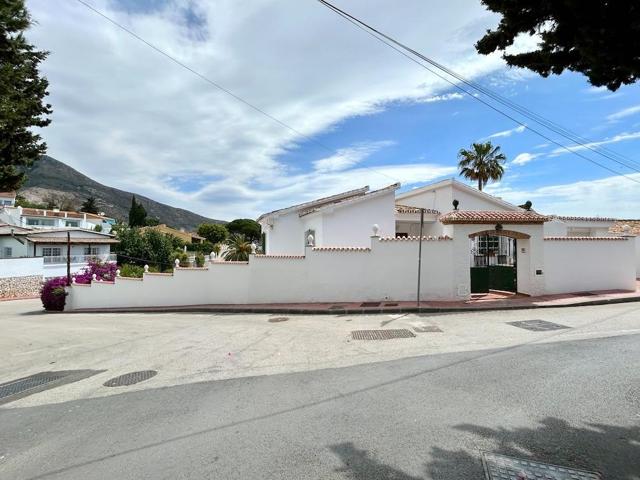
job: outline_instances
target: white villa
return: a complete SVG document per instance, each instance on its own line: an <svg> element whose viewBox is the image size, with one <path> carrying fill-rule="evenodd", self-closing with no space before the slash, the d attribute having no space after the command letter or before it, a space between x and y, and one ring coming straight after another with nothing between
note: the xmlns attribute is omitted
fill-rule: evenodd
<svg viewBox="0 0 640 480"><path fill-rule="evenodd" d="M100 282L89 285L72 285L66 308L71 310L85 309L240 304L369 302L379 305L383 302L416 302L419 270L421 301L467 301L474 295L494 291L533 296L601 291L636 291L640 267L640 248L637 225L621 224L610 218L542 215L528 205L520 207L451 179L398 194L399 184L372 191L365 187L267 213L259 217L265 238L265 254L251 254L248 262L230 262L213 259L203 268L175 268L172 275L147 272L141 281L117 277L114 282Z"/></svg>

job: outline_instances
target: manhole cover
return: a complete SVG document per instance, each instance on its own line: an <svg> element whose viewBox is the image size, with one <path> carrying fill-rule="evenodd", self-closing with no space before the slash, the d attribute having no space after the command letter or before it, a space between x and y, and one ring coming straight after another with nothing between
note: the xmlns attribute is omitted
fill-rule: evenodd
<svg viewBox="0 0 640 480"><path fill-rule="evenodd" d="M42 372L29 376L7 382L0 385L0 404L7 403L32 394L57 387L61 385L81 380L101 372L92 370L68 370L64 371L54 371Z"/></svg>
<svg viewBox="0 0 640 480"><path fill-rule="evenodd" d="M400 338L411 338L416 336L412 332L406 329L389 329L385 330L359 330L350 332L354 340L384 340Z"/></svg>
<svg viewBox="0 0 640 480"><path fill-rule="evenodd" d="M157 375L157 371L151 370L141 371L128 373L111 379L102 384L107 387L129 386L149 379Z"/></svg>
<svg viewBox="0 0 640 480"><path fill-rule="evenodd" d="M439 327L431 325L427 326L413 327L413 330L418 333L441 333L442 331Z"/></svg>
<svg viewBox="0 0 640 480"><path fill-rule="evenodd" d="M532 331L550 331L554 330L567 329L572 328L567 326L566 326L555 323L542 320L527 320L525 321L506 322L508 324L517 327Z"/></svg>
<svg viewBox="0 0 640 480"><path fill-rule="evenodd" d="M276 323L288 321L289 319L289 317L273 317L268 319L268 322L272 323Z"/></svg>
<svg viewBox="0 0 640 480"><path fill-rule="evenodd" d="M361 303L360 307L379 307L381 304L381 302L365 302Z"/></svg>
<svg viewBox="0 0 640 480"><path fill-rule="evenodd" d="M573 468L560 466L523 459L488 453L483 453L483 463L485 471L485 476L487 480L601 480L600 475L596 473Z"/></svg>

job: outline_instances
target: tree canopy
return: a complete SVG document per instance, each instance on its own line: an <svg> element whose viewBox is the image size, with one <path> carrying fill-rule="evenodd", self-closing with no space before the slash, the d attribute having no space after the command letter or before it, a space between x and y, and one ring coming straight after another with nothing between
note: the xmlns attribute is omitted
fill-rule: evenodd
<svg viewBox="0 0 640 480"><path fill-rule="evenodd" d="M223 242L227 238L229 233L227 229L224 225L218 224L208 223L204 223L199 225L197 230L197 234L203 237L213 244Z"/></svg>
<svg viewBox="0 0 640 480"><path fill-rule="evenodd" d="M236 219L226 224L227 231L231 234L236 234L243 235L247 241L256 241L260 239L261 235L261 225L254 220L250 219Z"/></svg>
<svg viewBox="0 0 640 480"><path fill-rule="evenodd" d="M504 175L504 168L502 165L506 159L505 155L500 152L500 147L492 145L490 141L485 143L473 143L470 149L461 149L458 154L459 160L458 168L460 169L460 175L468 179L478 181L478 190L482 190L489 180L499 180Z"/></svg>
<svg viewBox="0 0 640 480"><path fill-rule="evenodd" d="M31 19L25 5L24 0L5 0L0 3L0 190L16 190L21 187L25 180L24 170L46 152L46 145L41 136L33 131L33 127L46 127L52 121L46 116L52 113L51 105L44 103L43 99L47 94L48 82L45 77L40 77L39 65L46 57L48 52L38 50L25 39L24 32L31 25Z"/></svg>
<svg viewBox="0 0 640 480"><path fill-rule="evenodd" d="M509 65L530 69L545 77L551 74L561 74L565 69L583 73L594 86L605 86L611 90L616 90L623 84L630 84L640 79L640 3L636 0L596 1L562 0L482 0L483 4L490 10L503 16L497 28L488 31L476 44L477 52L486 55L498 50L503 52L503 57ZM515 38L522 34L539 36L538 49L527 52L506 54L505 50L514 43Z"/></svg>
<svg viewBox="0 0 640 480"><path fill-rule="evenodd" d="M80 210L82 212L88 213L97 214L99 213L98 208L95 197L91 196L86 199L82 204Z"/></svg>
<svg viewBox="0 0 640 480"><path fill-rule="evenodd" d="M132 201L129 213L129 226L134 227L146 226L147 214L146 209L140 203L136 201L135 194L132 198Z"/></svg>

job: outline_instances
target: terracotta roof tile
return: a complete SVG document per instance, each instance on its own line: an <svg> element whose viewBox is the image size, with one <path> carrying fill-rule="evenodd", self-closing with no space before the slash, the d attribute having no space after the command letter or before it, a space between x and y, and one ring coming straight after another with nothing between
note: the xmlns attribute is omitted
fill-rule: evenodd
<svg viewBox="0 0 640 480"><path fill-rule="evenodd" d="M313 251L349 251L366 252L370 252L372 248L366 247L313 247Z"/></svg>
<svg viewBox="0 0 640 480"><path fill-rule="evenodd" d="M402 214L409 213L420 213L421 209L418 207L409 206L405 205L397 204L396 203L395 208L396 213ZM437 210L433 209L425 209L425 214L433 214L438 215L442 213Z"/></svg>
<svg viewBox="0 0 640 480"><path fill-rule="evenodd" d="M381 237L378 241L385 242L399 242L416 241L420 240L420 236L409 236L405 237ZM452 238L446 235L442 236L423 236L422 239L424 241L441 241L452 240Z"/></svg>
<svg viewBox="0 0 640 480"><path fill-rule="evenodd" d="M537 213L533 211L482 211L460 210L453 210L439 217L440 222L444 224L481 224L498 223L521 224L540 224L549 220L549 217Z"/></svg>
<svg viewBox="0 0 640 480"><path fill-rule="evenodd" d="M550 236L548 237L544 237L544 241L625 241L629 239L627 237L617 236L598 237L576 236Z"/></svg>
<svg viewBox="0 0 640 480"><path fill-rule="evenodd" d="M600 221L608 221L606 222L616 221L616 218L606 217L595 217L573 216L568 216L552 215L549 219L554 219L572 221L591 221L595 222Z"/></svg>
<svg viewBox="0 0 640 480"><path fill-rule="evenodd" d="M306 257L303 255L296 255L290 254L292 255L282 254L255 254L257 255L253 255L258 258L271 259L303 259Z"/></svg>

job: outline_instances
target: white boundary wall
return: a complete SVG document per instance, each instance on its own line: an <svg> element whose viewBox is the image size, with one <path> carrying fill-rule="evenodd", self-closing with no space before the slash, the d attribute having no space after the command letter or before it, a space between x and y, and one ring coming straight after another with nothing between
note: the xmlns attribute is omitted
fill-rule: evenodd
<svg viewBox="0 0 640 480"><path fill-rule="evenodd" d="M116 278L115 283L94 282L90 285L73 285L67 300L67 310L90 308L113 308L221 304L301 303L314 302L379 301L410 301L416 299L418 244L417 239L380 239L376 237L372 242L372 248L306 248L306 256L251 256L249 262L212 262L204 269L176 268L173 274L145 274L143 279ZM423 241L421 292L423 300L453 299L455 295L453 279L453 242L449 239L432 239Z"/></svg>
<svg viewBox="0 0 640 480"><path fill-rule="evenodd" d="M25 258L10 258L0 259L0 278L26 277L33 276L43 276L43 257L27 257Z"/></svg>
<svg viewBox="0 0 640 480"><path fill-rule="evenodd" d="M632 260L636 256L634 238L621 237L546 237L544 243L545 277L545 290L547 294L586 291L609 290L618 289L636 291L636 266Z"/></svg>

